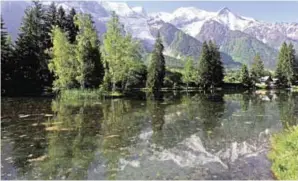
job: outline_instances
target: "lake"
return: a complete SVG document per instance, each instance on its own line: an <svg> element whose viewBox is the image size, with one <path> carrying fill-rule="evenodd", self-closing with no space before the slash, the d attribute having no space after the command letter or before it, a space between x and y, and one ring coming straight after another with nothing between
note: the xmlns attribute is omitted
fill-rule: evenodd
<svg viewBox="0 0 298 181"><path fill-rule="evenodd" d="M223 93L219 92L210 94L196 93L182 93L176 92L164 93L162 100L147 99L143 96L131 98L112 99L87 101L69 101L47 98L2 98L1 109L1 152L2 171L1 179L93 179L193 179L274 179L270 169L271 164L266 155L269 149L269 139L272 134L281 131L287 126L298 124L298 93L291 92L257 91L252 93Z"/></svg>

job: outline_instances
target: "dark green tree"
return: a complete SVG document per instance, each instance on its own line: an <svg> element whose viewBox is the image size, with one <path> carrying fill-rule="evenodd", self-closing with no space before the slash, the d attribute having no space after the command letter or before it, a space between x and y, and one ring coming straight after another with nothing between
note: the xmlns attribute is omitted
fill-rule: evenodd
<svg viewBox="0 0 298 181"><path fill-rule="evenodd" d="M243 63L241 70L240 77L240 81L243 85L247 87L251 86L251 78L250 78L248 69L246 65L244 64Z"/></svg>
<svg viewBox="0 0 298 181"><path fill-rule="evenodd" d="M57 16L57 24L63 31L67 31L67 19L65 11L63 7L61 5L58 9Z"/></svg>
<svg viewBox="0 0 298 181"><path fill-rule="evenodd" d="M72 8L66 18L66 31L68 32L68 36L70 43L74 43L76 39L77 34L79 30L77 25L75 25L74 20L74 18L76 14L76 12L74 8Z"/></svg>
<svg viewBox="0 0 298 181"><path fill-rule="evenodd" d="M38 2L34 1L33 6L27 9L20 29L20 33L18 38L16 42L15 51L15 57L17 70L15 74L16 80L16 85L15 90L22 91L22 93L41 93L43 89L46 84L49 74L47 67L47 56L45 52L45 41L44 20L44 11L41 4Z"/></svg>
<svg viewBox="0 0 298 181"><path fill-rule="evenodd" d="M1 15L1 94L6 94L11 92L11 91L13 80L14 71L16 67L13 64L13 47L5 27L4 24L4 22Z"/></svg>
<svg viewBox="0 0 298 181"><path fill-rule="evenodd" d="M51 38L50 33L52 30L53 26L57 25L57 7L55 3L56 2L52 2L48 8L46 9L45 24L46 37L45 44L46 44L46 48L51 48L53 46Z"/></svg>
<svg viewBox="0 0 298 181"><path fill-rule="evenodd" d="M295 79L295 55L295 51L292 44L287 45L285 42L282 45L279 53L278 62L275 74L278 79L281 86L291 86Z"/></svg>
<svg viewBox="0 0 298 181"><path fill-rule="evenodd" d="M211 85L212 87L217 86L218 86L222 85L224 76L224 69L219 50L217 46L214 42L210 41L209 44L209 55L211 60L210 65L211 63L211 76L212 74L211 81L212 81Z"/></svg>
<svg viewBox="0 0 298 181"><path fill-rule="evenodd" d="M162 88L165 75L165 59L163 53L164 47L161 40L160 33L158 33L157 38L155 43L153 52L151 54L151 61L148 70L146 86L149 90L150 91L158 91Z"/></svg>
<svg viewBox="0 0 298 181"><path fill-rule="evenodd" d="M254 58L253 63L251 69L251 78L254 84L260 81L258 80L265 74L264 65L263 61L262 61L259 53L258 52Z"/></svg>
<svg viewBox="0 0 298 181"><path fill-rule="evenodd" d="M209 51L209 47L207 43L208 42L203 42L202 50L199 58L198 69L198 84L204 88L205 89L210 87L212 83L212 79L211 64L211 60Z"/></svg>

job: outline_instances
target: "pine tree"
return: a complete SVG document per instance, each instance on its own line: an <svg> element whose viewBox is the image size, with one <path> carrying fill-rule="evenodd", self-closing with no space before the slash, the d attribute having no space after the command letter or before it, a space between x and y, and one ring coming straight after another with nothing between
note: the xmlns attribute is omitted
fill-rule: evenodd
<svg viewBox="0 0 298 181"><path fill-rule="evenodd" d="M76 88L78 84L76 80L75 79L77 75L77 70L78 64L74 56L74 50L73 52L74 47L68 41L66 33L65 33L57 26L52 29L53 48L52 49L52 58L49 63L49 69L54 73L55 79L53 83L53 90L57 91L58 90Z"/></svg>
<svg viewBox="0 0 298 181"><path fill-rule="evenodd" d="M151 54L151 61L148 70L146 86L149 90L150 91L158 91L162 88L165 75L165 59L163 53L164 47L161 40L160 33L158 33L157 38L155 43L153 52Z"/></svg>
<svg viewBox="0 0 298 181"><path fill-rule="evenodd" d="M294 81L295 77L295 62L296 64L295 59L295 51L294 47L292 43L291 42L288 46L287 51L287 58L285 64L286 62L285 67L286 65L285 70L285 74L287 78L287 83L290 87Z"/></svg>
<svg viewBox="0 0 298 181"><path fill-rule="evenodd" d="M66 30L68 33L68 35L70 43L74 43L76 38L76 36L79 30L78 31L78 27L79 26L75 25L74 20L75 15L76 17L76 12L74 8L72 8L66 18Z"/></svg>
<svg viewBox="0 0 298 181"><path fill-rule="evenodd" d="M243 85L248 87L251 86L251 80L249 74L249 72L247 66L244 64L243 64L241 69L240 76L240 81Z"/></svg>
<svg viewBox="0 0 298 181"><path fill-rule="evenodd" d="M183 78L182 79L185 84L186 84L186 88L188 89L189 83L194 82L195 80L195 70L193 62L193 59L190 57L188 57L184 66L183 74Z"/></svg>
<svg viewBox="0 0 298 181"><path fill-rule="evenodd" d="M216 86L220 86L223 82L224 75L224 71L223 62L222 64L220 53L216 44L211 41L209 43L209 54L211 61L210 60L211 69L210 71L212 76L211 77L211 81L212 81L211 85L212 87Z"/></svg>
<svg viewBox="0 0 298 181"><path fill-rule="evenodd" d="M251 70L251 78L254 83L254 84L259 81L259 79L263 76L264 76L265 71L264 69L264 65L263 61L262 61L259 53L258 52L254 58Z"/></svg>
<svg viewBox="0 0 298 181"><path fill-rule="evenodd" d="M102 80L104 73L103 66L100 57L99 46L99 42L96 30L93 24L91 16L86 14L75 15L75 22L79 29L78 34L76 38L77 43L76 48L76 58L78 62L78 74L76 78L80 84L81 88L94 88L98 87Z"/></svg>
<svg viewBox="0 0 298 181"><path fill-rule="evenodd" d="M286 67L285 65L287 57L287 44L284 42L281 47L279 53L277 67L275 72L276 76L279 80L280 83L283 84L285 83L287 78L286 77L284 73L285 71L285 67Z"/></svg>
<svg viewBox="0 0 298 181"><path fill-rule="evenodd" d="M49 7L48 7L46 11L45 22L45 31L47 32L46 35L45 41L46 45L46 48L49 49L53 46L50 34L52 30L53 27L57 25L57 8L55 2L52 2Z"/></svg>
<svg viewBox="0 0 298 181"><path fill-rule="evenodd" d="M7 94L12 93L12 89L13 87L12 85L14 81L13 78L14 74L14 70L17 68L14 66L13 57L13 49L11 41L9 36L4 25L4 22L1 15L1 94Z"/></svg>
<svg viewBox="0 0 298 181"><path fill-rule="evenodd" d="M211 86L212 82L211 61L210 63L211 59L210 56L209 47L207 43L208 42L203 42L202 50L199 58L198 69L198 81L199 85L203 87L205 89Z"/></svg>
<svg viewBox="0 0 298 181"><path fill-rule="evenodd" d="M63 31L67 31L67 20L65 11L63 7L61 5L58 9L57 14L57 24Z"/></svg>
<svg viewBox="0 0 298 181"><path fill-rule="evenodd" d="M295 79L296 69L295 68L295 51L292 44L287 45L284 41L280 50L278 60L277 68L275 73L277 78L278 78L281 85L286 86L291 86Z"/></svg>
<svg viewBox="0 0 298 181"><path fill-rule="evenodd" d="M18 69L15 74L17 86L15 89L23 92L24 93L40 93L43 89L45 85L46 79L48 78L47 61L47 56L45 53L45 39L44 12L42 7L39 2L34 1L32 7L26 10L22 25L20 29L20 33L18 38L16 42L15 53L16 66Z"/></svg>

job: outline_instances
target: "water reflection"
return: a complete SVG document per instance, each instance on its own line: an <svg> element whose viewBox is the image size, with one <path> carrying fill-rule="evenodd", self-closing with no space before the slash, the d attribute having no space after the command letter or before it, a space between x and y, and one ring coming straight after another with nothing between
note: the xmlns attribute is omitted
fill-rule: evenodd
<svg viewBox="0 0 298 181"><path fill-rule="evenodd" d="M117 99L109 99L96 102L86 101L71 102L57 99L52 101L41 99L2 99L2 145L2 179L137 179L212 179L216 178L225 179L272 178L265 154L267 148L269 135L285 126L298 124L298 93L274 92L276 93L260 92L237 94L229 94L217 93L207 94L191 93L185 94L177 92L176 94L164 94L153 98L147 95L147 100ZM249 174L248 169L259 168L254 174Z"/></svg>

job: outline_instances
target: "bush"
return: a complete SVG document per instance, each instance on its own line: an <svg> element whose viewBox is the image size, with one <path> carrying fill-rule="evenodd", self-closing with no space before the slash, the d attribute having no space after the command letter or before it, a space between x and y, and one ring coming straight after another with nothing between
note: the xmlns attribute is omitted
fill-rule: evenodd
<svg viewBox="0 0 298 181"><path fill-rule="evenodd" d="M283 132L275 135L271 138L271 141L272 149L269 154L269 158L272 162L272 170L277 179L284 180L298 180L298 126L295 126Z"/></svg>

